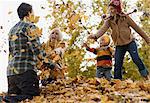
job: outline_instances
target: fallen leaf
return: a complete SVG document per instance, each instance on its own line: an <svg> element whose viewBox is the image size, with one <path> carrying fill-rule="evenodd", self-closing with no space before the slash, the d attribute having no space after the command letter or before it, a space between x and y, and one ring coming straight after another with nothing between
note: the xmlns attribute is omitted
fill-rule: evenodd
<svg viewBox="0 0 150 103"><path fill-rule="evenodd" d="M3 26L0 26L0 29L3 29Z"/></svg>
<svg viewBox="0 0 150 103"><path fill-rule="evenodd" d="M14 41L18 39L18 36L16 35L12 35L10 39L12 40L10 41Z"/></svg>
<svg viewBox="0 0 150 103"><path fill-rule="evenodd" d="M70 22L72 25L76 23L80 20L80 15L78 14L72 14L71 19L70 17Z"/></svg>
<svg viewBox="0 0 150 103"><path fill-rule="evenodd" d="M29 15L28 19L31 21L29 22L36 23L38 22L40 17L39 16Z"/></svg>
<svg viewBox="0 0 150 103"><path fill-rule="evenodd" d="M25 52L25 49L21 49L20 52Z"/></svg>
<svg viewBox="0 0 150 103"><path fill-rule="evenodd" d="M12 12L13 11L9 11L8 14L10 15Z"/></svg>
<svg viewBox="0 0 150 103"><path fill-rule="evenodd" d="M41 9L45 9L45 7L41 6Z"/></svg>

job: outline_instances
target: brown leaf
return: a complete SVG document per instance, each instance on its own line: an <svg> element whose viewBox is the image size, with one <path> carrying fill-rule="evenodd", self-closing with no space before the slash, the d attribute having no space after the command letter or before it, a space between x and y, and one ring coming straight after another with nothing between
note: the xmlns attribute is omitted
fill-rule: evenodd
<svg viewBox="0 0 150 103"><path fill-rule="evenodd" d="M41 6L41 9L45 9L45 7Z"/></svg>
<svg viewBox="0 0 150 103"><path fill-rule="evenodd" d="M29 22L36 23L38 22L40 17L39 16L35 16L31 14L30 13L28 19L31 21Z"/></svg>
<svg viewBox="0 0 150 103"><path fill-rule="evenodd" d="M13 35L12 37L11 35L11 41L14 41L18 39L18 36L17 35Z"/></svg>
<svg viewBox="0 0 150 103"><path fill-rule="evenodd" d="M3 26L0 26L0 29L3 29Z"/></svg>
<svg viewBox="0 0 150 103"><path fill-rule="evenodd" d="M9 11L8 14L10 15L12 12L13 11Z"/></svg>

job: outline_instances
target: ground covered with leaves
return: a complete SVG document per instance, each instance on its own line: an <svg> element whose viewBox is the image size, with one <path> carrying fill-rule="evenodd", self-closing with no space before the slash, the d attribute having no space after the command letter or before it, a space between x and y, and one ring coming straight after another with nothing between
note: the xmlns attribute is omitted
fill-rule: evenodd
<svg viewBox="0 0 150 103"><path fill-rule="evenodd" d="M51 84L49 84L41 89L41 95L36 97L34 97L34 99L30 101L27 100L21 103L150 103L150 81L138 81L126 80L122 81L118 80L107 81L106 79L90 78L81 77L77 77L75 78L71 78L64 80L58 80Z"/></svg>

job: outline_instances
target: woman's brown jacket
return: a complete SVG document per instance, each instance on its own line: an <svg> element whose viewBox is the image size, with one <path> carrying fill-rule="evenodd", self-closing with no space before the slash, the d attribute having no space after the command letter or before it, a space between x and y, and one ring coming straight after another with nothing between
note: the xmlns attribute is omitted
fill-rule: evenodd
<svg viewBox="0 0 150 103"><path fill-rule="evenodd" d="M118 15L116 18L116 20L112 19L114 18L107 19L101 28L95 36L96 36L97 39L98 37L102 36L110 27L112 31L111 35L113 40L113 41L116 46L120 46L128 44L134 39L132 33L131 34L131 30L130 26L131 27L144 39L147 43L149 42L148 39L149 41L148 37L142 29L127 15L123 14L125 15ZM117 19L117 23L116 21Z"/></svg>

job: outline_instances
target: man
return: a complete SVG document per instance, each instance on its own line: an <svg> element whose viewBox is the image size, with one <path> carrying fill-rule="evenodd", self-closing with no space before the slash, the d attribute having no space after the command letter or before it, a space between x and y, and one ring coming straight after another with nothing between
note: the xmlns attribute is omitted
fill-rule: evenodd
<svg viewBox="0 0 150 103"><path fill-rule="evenodd" d="M32 6L28 4L24 3L22 3L18 8L17 10L20 21L10 30L9 37L9 60L7 72L8 80L8 94L9 95L5 96L4 101L13 103L27 99L31 99L34 97L32 96L37 96L40 94L39 87L39 82L38 77L36 73L37 68L36 67L37 59L43 60L43 64L45 64L44 62L44 58L45 54L41 49L40 51L41 45L39 41L39 37L37 36L33 38L29 33L30 33L38 28L31 22L29 17L32 15L33 15ZM54 69L58 67L50 61L46 63L51 69Z"/></svg>

